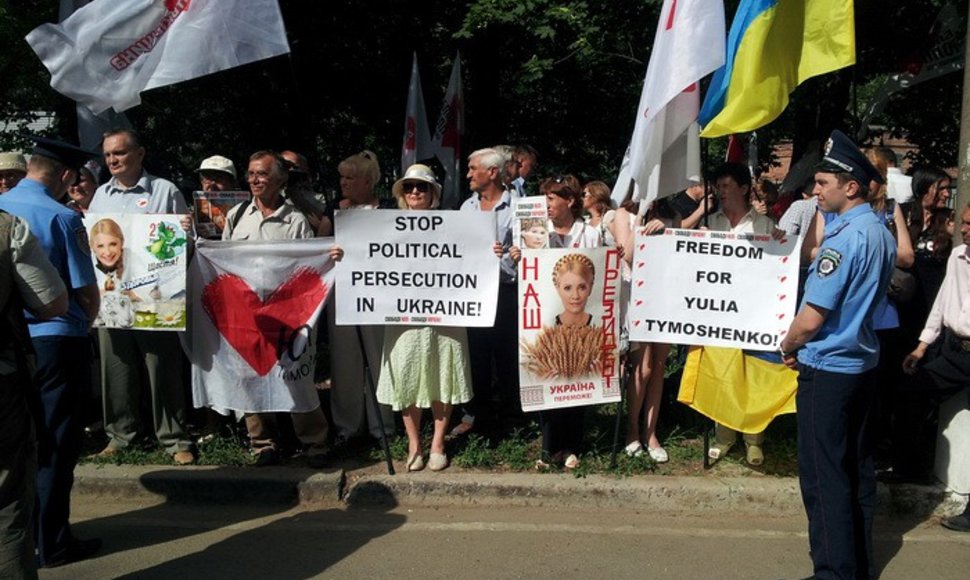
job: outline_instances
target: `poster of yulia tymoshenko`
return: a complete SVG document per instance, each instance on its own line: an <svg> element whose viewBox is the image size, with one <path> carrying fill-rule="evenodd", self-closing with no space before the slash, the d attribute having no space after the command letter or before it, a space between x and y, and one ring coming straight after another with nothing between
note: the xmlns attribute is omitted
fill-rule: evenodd
<svg viewBox="0 0 970 580"><path fill-rule="evenodd" d="M186 323L186 272L188 241L180 223L181 215L167 214L102 214L88 213L84 219L101 297L101 309L93 325L110 328L129 328L145 330L184 330Z"/></svg>
<svg viewBox="0 0 970 580"><path fill-rule="evenodd" d="M521 400L524 411L531 411L620 401L620 385L618 341L622 321L620 311L620 259L617 250L606 248L584 249L561 249L523 250L519 266L519 362Z"/></svg>

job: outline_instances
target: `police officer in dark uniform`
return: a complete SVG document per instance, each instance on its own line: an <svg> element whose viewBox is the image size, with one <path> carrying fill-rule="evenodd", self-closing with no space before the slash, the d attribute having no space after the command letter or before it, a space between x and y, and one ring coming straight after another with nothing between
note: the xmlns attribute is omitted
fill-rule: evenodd
<svg viewBox="0 0 970 580"><path fill-rule="evenodd" d="M36 238L31 234L25 221L0 210L0 579L37 578L33 539L30 523L34 505L36 466L36 449L29 401L34 400L31 383L32 349L24 313L25 308L38 318L49 318L62 315L67 311L68 301L66 289L57 272L46 257Z"/></svg>
<svg viewBox="0 0 970 580"><path fill-rule="evenodd" d="M24 219L69 290L69 307L66 314L47 320L39 319L27 312L27 321L36 359L33 381L41 400L37 424L38 452L36 540L40 567L53 567L89 557L100 547L100 540L81 541L74 537L69 526L70 500L74 469L79 457L83 440L83 403L90 390L90 373L92 354L89 332L92 320L97 315L100 299L86 234L80 214L58 202L77 178L79 167L97 155L66 143L34 136L35 145L27 169L27 176L0 198L0 209Z"/></svg>
<svg viewBox="0 0 970 580"><path fill-rule="evenodd" d="M797 413L799 481L809 521L809 538L815 578L875 578L871 531L876 495L876 485L868 422L874 399L875 371L880 353L872 319L877 302L886 293L895 261L895 240L866 201L869 182L883 183L882 177L848 137L836 130L827 143L822 162L816 167L815 186L820 211L838 214L826 227L824 238L808 273L805 291L799 312L781 341L781 353L787 366L798 369Z"/></svg>

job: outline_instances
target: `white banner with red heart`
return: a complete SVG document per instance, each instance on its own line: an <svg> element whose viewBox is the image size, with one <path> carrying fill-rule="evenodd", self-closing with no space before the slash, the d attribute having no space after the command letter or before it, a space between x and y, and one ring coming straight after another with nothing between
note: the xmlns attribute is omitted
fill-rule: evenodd
<svg viewBox="0 0 970 580"><path fill-rule="evenodd" d="M776 240L766 235L672 229L668 229L661 235L647 235L641 230L637 232L634 251L629 323L631 341L729 347L765 351L777 350L779 343L791 324L797 303L800 238L794 237Z"/></svg>
<svg viewBox="0 0 970 580"><path fill-rule="evenodd" d="M189 268L190 308L190 328L186 349L192 362L193 398L196 407L210 407L222 413L232 410L244 412L306 412L320 406L313 380L316 357L316 324L333 284L333 263L328 254L333 244L332 237L302 240L254 241L199 241L195 258Z"/></svg>

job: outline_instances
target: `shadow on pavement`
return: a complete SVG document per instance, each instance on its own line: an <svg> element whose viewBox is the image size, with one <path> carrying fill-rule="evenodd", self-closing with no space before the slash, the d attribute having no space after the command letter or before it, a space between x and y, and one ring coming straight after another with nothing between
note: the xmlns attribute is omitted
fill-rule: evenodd
<svg viewBox="0 0 970 580"><path fill-rule="evenodd" d="M909 484L897 484L892 486L890 493L895 497L891 503L895 510L877 511L873 526L873 550L877 576L882 575L886 568L902 549L906 534L926 524L933 516L936 509L944 500L944 492L942 486L928 486ZM937 495L938 501L931 502L919 499ZM880 503L884 505L889 498L880 495Z"/></svg>
<svg viewBox="0 0 970 580"><path fill-rule="evenodd" d="M181 477L186 471L173 470L169 479L164 476L169 472L156 472L141 480L146 488L159 492L153 485L164 481L167 500L161 504L77 523L74 527L80 537L101 537L104 545L98 557L150 548L153 555L172 550L174 558L160 562L158 557L147 558L144 569L127 563L120 578L202 578L206 579L252 577L281 578L308 578L321 573L376 537L389 533L405 522L406 516L386 513L397 505L392 502L366 508L367 526L357 523L362 510L335 508L302 511L283 517L273 517L296 508L296 501L260 501L258 487L249 492L228 494L221 502L211 491L187 493L188 480ZM206 535L217 531L222 539L209 544ZM198 552L184 554L197 545ZM264 525L252 520L269 519ZM217 479L220 470L214 470Z"/></svg>

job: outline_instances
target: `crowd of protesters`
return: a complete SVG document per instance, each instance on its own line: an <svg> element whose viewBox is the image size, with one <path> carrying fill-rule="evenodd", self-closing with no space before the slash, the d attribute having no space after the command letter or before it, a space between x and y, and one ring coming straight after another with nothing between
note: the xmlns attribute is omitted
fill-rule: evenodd
<svg viewBox="0 0 970 580"><path fill-rule="evenodd" d="M549 220L534 220L522 234L523 248L536 229L555 248L620 247L623 279L628 297L634 230L657 233L673 227L803 237L801 273L804 278L836 215L823 213L815 198L819 188L812 174L787 192L743 165L728 163L676 195L642 207L630 200L616 208L608 185L595 179L584 184L571 174L539 179L538 153L532 147L499 145L474 151L467 159L467 198L459 209L496 214L495 253L502 259L495 325L489 328L395 327L366 326L360 330L336 325L332 299L319 325L320 361L315 378L325 405L309 413L241 415L256 467L277 464L290 452L281 442L280 420L288 422L309 467L328 466L332 448L396 433L394 413L399 413L409 442L405 471L445 469L449 463L446 440L476 433L497 439L529 424L519 399L516 265L522 250L512 237L513 199L533 195L545 196ZM18 204L31 187L43 191L64 209L43 209L64 224L59 233L38 234L73 296L71 309L52 323L28 317L38 360L36 382L42 398L38 434L42 443L38 546L41 565L52 566L87 557L99 546L73 537L67 521L72 472L81 452L82 428L100 422L109 442L97 455L107 457L154 438L178 464L194 463L198 443L226 428L240 433L239 425L208 410L193 411L177 334L103 328L91 335L93 270L78 262L73 236L86 212L190 214L187 199L173 183L144 171L147 148L133 130L107 132L103 142L103 166L78 148L39 139L30 161L16 153L0 153L0 208L30 221L42 210ZM940 168L921 167L905 180L892 149L875 146L866 155L881 177L866 184L866 200L895 241L895 271L873 317L880 347L878 403L872 422L884 477L898 482L929 479L935 430L929 418L943 397L967 386L970 369L970 322L966 316L967 279L953 280L952 268L966 268L966 249L960 256L951 243L956 223L970 240L970 208L952 208L952 178ZM232 191L245 181L253 197L221 217L224 240L295 239L334 235L335 210L382 209L425 210L441 208L443 179L425 164L414 164L381 197L382 169L370 150L352 154L338 164L339 190L333 197L316 192L307 158L293 151L252 153L241 173L233 161L219 154L205 158L195 170L201 191ZM630 371L626 388L626 454L670 461L657 432L669 344L623 344ZM577 468L583 459L585 406L540 412L542 450L535 466ZM717 424L709 459L723 458L736 442L737 432ZM744 434L745 461L754 467L764 463L763 433ZM581 262L557 265L554 278L582 281L593 274ZM421 427L427 409L433 423L430 454L425 457ZM564 313L556 325L588 325ZM102 412L91 417L91 393L101 400ZM365 374L369 369L376 389L376 406ZM189 233L196 231L188 216L180 224ZM953 520L958 529L968 523L965 515ZM71 338L69 342L51 342L50 336ZM100 372L90 372L96 355Z"/></svg>

